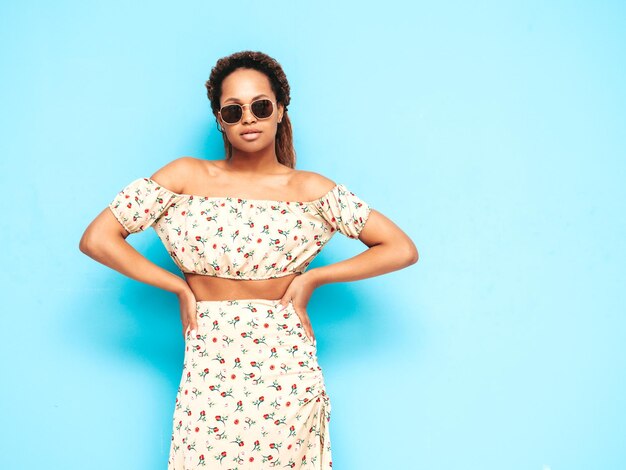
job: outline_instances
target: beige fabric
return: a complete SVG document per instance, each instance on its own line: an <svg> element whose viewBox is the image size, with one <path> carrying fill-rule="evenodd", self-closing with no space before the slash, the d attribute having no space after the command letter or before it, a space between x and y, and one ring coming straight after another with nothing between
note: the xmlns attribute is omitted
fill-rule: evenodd
<svg viewBox="0 0 626 470"><path fill-rule="evenodd" d="M130 183L118 193L108 206L130 234L153 227L178 267L184 272L239 279L267 279L303 272L337 231L351 238L357 238L368 218L371 207L342 184L338 184L318 199L304 202L215 197L174 193L149 178L139 178Z"/></svg>
<svg viewBox="0 0 626 470"><path fill-rule="evenodd" d="M325 388L322 371L317 359L316 346L308 337L291 303L281 312L279 300L248 299L244 300L202 301L197 302L198 328L196 337L187 336L182 377L179 384L174 413L168 470L210 469L255 470L274 468L287 468L316 470L332 468L330 432L331 403Z"/></svg>
<svg viewBox="0 0 626 470"><path fill-rule="evenodd" d="M318 470L332 468L329 426L331 408L317 356L317 344L308 338L292 304L280 313L278 300L260 299L197 301L198 330L194 338L187 332L183 370L175 405L168 470L209 469L253 470L271 468L292 468ZM153 227L176 264L184 272L238 279L267 279L303 272L336 232L351 238L358 238L371 212L371 207L340 183L313 201L281 201L208 196L175 193L149 178L140 178L131 182L116 195L109 205L110 210L130 234Z"/></svg>

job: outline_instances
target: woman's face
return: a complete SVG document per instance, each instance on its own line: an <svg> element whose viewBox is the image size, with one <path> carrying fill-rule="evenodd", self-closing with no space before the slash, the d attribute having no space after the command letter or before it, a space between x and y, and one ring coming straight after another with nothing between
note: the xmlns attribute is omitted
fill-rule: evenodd
<svg viewBox="0 0 626 470"><path fill-rule="evenodd" d="M273 114L267 119L258 119L252 112L250 106L244 106L241 120L235 124L226 124L218 113L218 120L232 146L237 149L244 152L255 152L275 144L275 140L278 123L283 117L283 106L277 103L275 95L272 90L269 79L265 74L253 69L239 68L229 74L222 82L222 92L220 102L220 108L228 104L249 104L256 99L263 98L269 99L275 103ZM252 129L259 132L247 135Z"/></svg>

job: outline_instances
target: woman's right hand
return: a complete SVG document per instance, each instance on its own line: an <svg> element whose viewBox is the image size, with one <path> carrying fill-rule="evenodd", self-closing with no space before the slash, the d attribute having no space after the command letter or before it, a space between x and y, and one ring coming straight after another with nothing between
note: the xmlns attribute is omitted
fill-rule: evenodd
<svg viewBox="0 0 626 470"><path fill-rule="evenodd" d="M177 294L180 305L180 311L183 333L183 338L186 339L188 330L191 330L191 336L196 336L198 325L196 307L196 299L191 289L186 289Z"/></svg>

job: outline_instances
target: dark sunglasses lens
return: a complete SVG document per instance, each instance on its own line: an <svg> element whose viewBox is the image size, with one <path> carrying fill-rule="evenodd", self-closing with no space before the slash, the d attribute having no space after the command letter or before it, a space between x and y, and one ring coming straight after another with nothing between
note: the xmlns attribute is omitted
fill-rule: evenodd
<svg viewBox="0 0 626 470"><path fill-rule="evenodd" d="M252 103L251 107L252 111L257 118L262 119L266 118L272 115L273 109L273 105L271 101L267 99L262 99L256 101Z"/></svg>
<svg viewBox="0 0 626 470"><path fill-rule="evenodd" d="M241 118L242 114L242 110L241 106L237 105L226 105L221 110L221 115L223 120L227 123L234 123L238 122Z"/></svg>

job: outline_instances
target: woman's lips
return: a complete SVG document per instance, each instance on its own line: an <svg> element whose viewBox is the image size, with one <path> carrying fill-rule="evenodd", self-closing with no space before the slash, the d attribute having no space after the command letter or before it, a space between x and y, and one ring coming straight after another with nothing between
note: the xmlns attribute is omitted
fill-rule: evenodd
<svg viewBox="0 0 626 470"><path fill-rule="evenodd" d="M248 133L242 134L242 138L247 141L251 141L255 140L260 136L261 132L251 132L253 133Z"/></svg>

